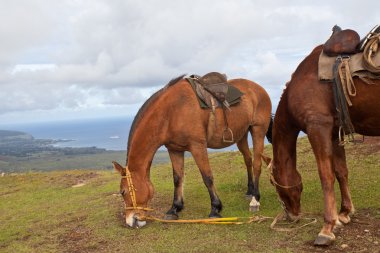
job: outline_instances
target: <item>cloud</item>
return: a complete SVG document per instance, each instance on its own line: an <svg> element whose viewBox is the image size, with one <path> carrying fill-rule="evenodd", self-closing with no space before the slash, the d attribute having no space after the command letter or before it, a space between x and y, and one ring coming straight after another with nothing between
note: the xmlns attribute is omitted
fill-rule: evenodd
<svg viewBox="0 0 380 253"><path fill-rule="evenodd" d="M292 0L285 3L273 0L261 1L244 0L240 1L226 0L218 1L184 0L174 1L165 0L127 1L85 0L81 1L65 0L59 1L19 0L5 2L0 10L0 32L2 39L0 50L0 114L39 110L83 110L140 104L152 93L172 78L184 73L204 74L210 71L221 71L232 77L244 77L258 82L267 89L274 101L278 99L284 85L298 64L316 45L324 42L330 34L331 27L337 23L342 26L357 29L362 36L376 24L376 8L365 9L366 15L356 15L357 11L363 9L360 3L326 0L313 3ZM344 2L346 8L340 8Z"/></svg>

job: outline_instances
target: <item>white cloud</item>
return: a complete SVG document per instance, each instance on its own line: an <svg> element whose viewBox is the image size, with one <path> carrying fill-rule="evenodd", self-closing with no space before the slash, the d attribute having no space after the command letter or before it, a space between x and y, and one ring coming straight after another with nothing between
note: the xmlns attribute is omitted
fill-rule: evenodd
<svg viewBox="0 0 380 253"><path fill-rule="evenodd" d="M331 27L336 24L358 30L362 36L376 24L377 8L364 8L361 3L341 1L288 1L212 0L207 2L200 0L159 1L155 0L138 1L74 0L51 1L33 0L2 1L0 12L0 32L2 39L0 50L0 118L6 118L9 113L28 113L59 110L78 112L98 111L102 114L105 107L117 111L122 107L130 108L130 104L140 105L153 92L172 78L181 74L203 74L210 71L221 71L232 77L241 77L251 79L263 85L272 97L274 106L282 91L282 87L298 64L316 45L325 41L331 33ZM372 1L368 5L374 6L378 2ZM367 15L356 15L361 11Z"/></svg>

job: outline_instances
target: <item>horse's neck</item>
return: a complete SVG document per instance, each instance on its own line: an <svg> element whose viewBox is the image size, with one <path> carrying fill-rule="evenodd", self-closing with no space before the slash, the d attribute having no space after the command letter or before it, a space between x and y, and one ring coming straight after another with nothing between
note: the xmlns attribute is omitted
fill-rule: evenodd
<svg viewBox="0 0 380 253"><path fill-rule="evenodd" d="M161 138L161 131L163 131L164 120L159 113L150 113L148 116L141 119L132 137L128 152L128 167L133 170L139 170L140 175L149 176L149 171L154 155L159 147L163 145ZM160 128L160 132L156 131Z"/></svg>

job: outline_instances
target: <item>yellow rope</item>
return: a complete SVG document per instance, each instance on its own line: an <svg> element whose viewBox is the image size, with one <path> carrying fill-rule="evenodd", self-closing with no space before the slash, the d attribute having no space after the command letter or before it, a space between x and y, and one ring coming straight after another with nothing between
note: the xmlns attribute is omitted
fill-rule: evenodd
<svg viewBox="0 0 380 253"><path fill-rule="evenodd" d="M197 219L190 219L170 220L166 220L162 219L152 216L146 216L138 218L141 220L151 221L155 221L163 223L167 223L188 224L210 224L227 225L236 224L234 225L248 224L253 222L257 222L259 223L267 219L272 219L272 217L259 216L245 217L233 217L219 218Z"/></svg>

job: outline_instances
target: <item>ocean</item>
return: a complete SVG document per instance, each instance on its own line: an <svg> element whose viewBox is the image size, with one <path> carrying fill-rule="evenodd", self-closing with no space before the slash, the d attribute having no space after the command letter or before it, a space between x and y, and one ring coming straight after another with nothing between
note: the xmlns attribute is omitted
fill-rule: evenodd
<svg viewBox="0 0 380 253"><path fill-rule="evenodd" d="M61 147L93 147L104 148L108 150L126 150L127 146L129 132L133 119L129 117L118 117L118 118L71 120L51 122L16 124L0 124L0 129L5 130L12 130L25 132L30 134L37 139L43 139L66 140L66 141L57 143L56 146Z"/></svg>
<svg viewBox="0 0 380 253"><path fill-rule="evenodd" d="M118 117L116 118L108 118L90 119L58 121L52 122L16 124L8 123L9 124L0 123L0 130L8 130L21 131L33 135L34 138L41 139L68 140L66 141L57 143L56 146L61 147L92 147L103 148L109 150L126 150L130 128L133 121L133 117ZM212 151L218 151L237 150L236 144L221 150L209 150ZM252 145L252 141L250 135L248 139L250 148ZM160 150L166 150L163 146ZM264 141L267 145L267 140Z"/></svg>

